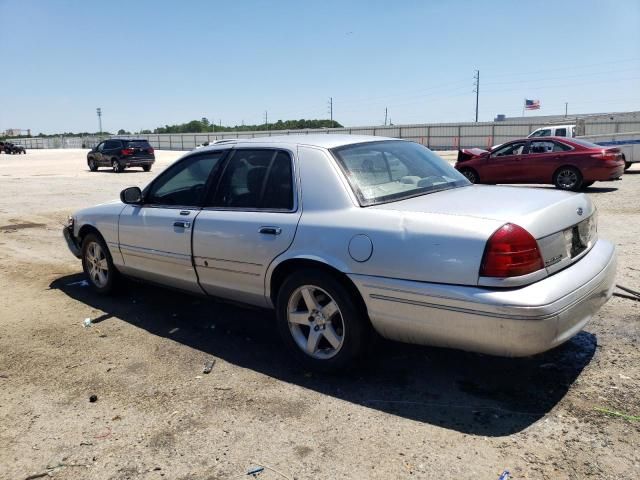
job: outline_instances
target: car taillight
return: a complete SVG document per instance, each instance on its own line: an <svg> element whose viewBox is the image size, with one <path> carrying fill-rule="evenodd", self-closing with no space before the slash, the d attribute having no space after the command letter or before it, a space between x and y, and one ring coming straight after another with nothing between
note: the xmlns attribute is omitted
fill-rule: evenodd
<svg viewBox="0 0 640 480"><path fill-rule="evenodd" d="M132 148L124 148L126 149L122 149L121 152L122 155L125 156L133 155L134 153L134 149Z"/></svg>
<svg viewBox="0 0 640 480"><path fill-rule="evenodd" d="M592 154L591 157L594 158L604 160L617 160L619 157L619 153L614 151L612 151L602 150L602 151L596 154Z"/></svg>
<svg viewBox="0 0 640 480"><path fill-rule="evenodd" d="M149 154L153 154L154 152L154 151L153 147L149 147L147 150L147 151Z"/></svg>
<svg viewBox="0 0 640 480"><path fill-rule="evenodd" d="M544 268L540 250L534 237L523 228L515 224L507 223L493 233L486 245L479 276L494 277L509 277L525 275Z"/></svg>

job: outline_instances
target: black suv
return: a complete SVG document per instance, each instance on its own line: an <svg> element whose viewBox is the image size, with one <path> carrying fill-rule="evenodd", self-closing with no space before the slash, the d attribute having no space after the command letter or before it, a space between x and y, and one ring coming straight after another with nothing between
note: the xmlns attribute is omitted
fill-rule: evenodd
<svg viewBox="0 0 640 480"><path fill-rule="evenodd" d="M152 165L155 161L154 148L144 139L110 139L100 143L88 153L87 158L88 167L92 171L97 171L99 167L111 167L115 173L123 172L126 167L141 167L146 172L151 170Z"/></svg>
<svg viewBox="0 0 640 480"><path fill-rule="evenodd" d="M21 145L14 144L10 142L0 142L0 152L4 152L7 154L26 154L26 149Z"/></svg>

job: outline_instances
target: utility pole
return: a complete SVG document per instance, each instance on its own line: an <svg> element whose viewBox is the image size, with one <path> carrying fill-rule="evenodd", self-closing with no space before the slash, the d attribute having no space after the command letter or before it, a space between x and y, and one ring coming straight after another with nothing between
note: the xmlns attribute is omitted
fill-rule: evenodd
<svg viewBox="0 0 640 480"><path fill-rule="evenodd" d="M568 102L565 102L565 119L568 115Z"/></svg>
<svg viewBox="0 0 640 480"><path fill-rule="evenodd" d="M474 91L476 94L475 119L475 122L478 122L478 118L479 96L480 74L479 70L475 70L474 81L474 87L475 87Z"/></svg>
<svg viewBox="0 0 640 480"><path fill-rule="evenodd" d="M388 109L389 108L385 107L385 118L384 123L385 127L387 125L387 121Z"/></svg>
<svg viewBox="0 0 640 480"><path fill-rule="evenodd" d="M99 122L99 126L100 138L102 137L102 127L101 116L102 114L101 109L99 106L96 110Z"/></svg>
<svg viewBox="0 0 640 480"><path fill-rule="evenodd" d="M269 130L268 115L268 111L265 111L265 122L267 130Z"/></svg>
<svg viewBox="0 0 640 480"><path fill-rule="evenodd" d="M329 100L328 104L330 116L331 123L333 124L333 108L332 97L330 97Z"/></svg>

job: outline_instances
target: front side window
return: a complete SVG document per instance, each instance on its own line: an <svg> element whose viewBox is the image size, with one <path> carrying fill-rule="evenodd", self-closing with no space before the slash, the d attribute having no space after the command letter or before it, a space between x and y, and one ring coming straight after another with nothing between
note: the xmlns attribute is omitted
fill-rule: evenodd
<svg viewBox="0 0 640 480"><path fill-rule="evenodd" d="M469 185L465 177L438 156L423 146L412 142L392 140L350 145L336 148L332 152L341 166L361 205L365 206L392 201L446 189Z"/></svg>
<svg viewBox="0 0 640 480"><path fill-rule="evenodd" d="M97 147L97 149L96 150L100 152L103 151L105 144L105 142L101 142Z"/></svg>
<svg viewBox="0 0 640 480"><path fill-rule="evenodd" d="M210 206L228 208L286 210L293 210L293 181L291 157L287 152L270 149L237 149L234 153L223 174L214 199Z"/></svg>
<svg viewBox="0 0 640 480"><path fill-rule="evenodd" d="M509 144L501 147L492 153L492 157L498 157L516 155L521 155L527 142L517 142L515 143Z"/></svg>
<svg viewBox="0 0 640 480"><path fill-rule="evenodd" d="M205 154L192 156L172 166L157 178L145 196L145 203L172 206L199 206L202 202L208 178L219 163L225 152L218 151Z"/></svg>

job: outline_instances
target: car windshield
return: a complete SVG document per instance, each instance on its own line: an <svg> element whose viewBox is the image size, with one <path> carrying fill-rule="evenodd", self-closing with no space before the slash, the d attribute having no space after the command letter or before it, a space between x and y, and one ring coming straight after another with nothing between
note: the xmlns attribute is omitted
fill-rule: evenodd
<svg viewBox="0 0 640 480"><path fill-rule="evenodd" d="M344 146L331 150L338 160L362 206L366 206L393 201L442 190L469 185L468 180L445 161L423 146L413 142L392 140Z"/></svg>

